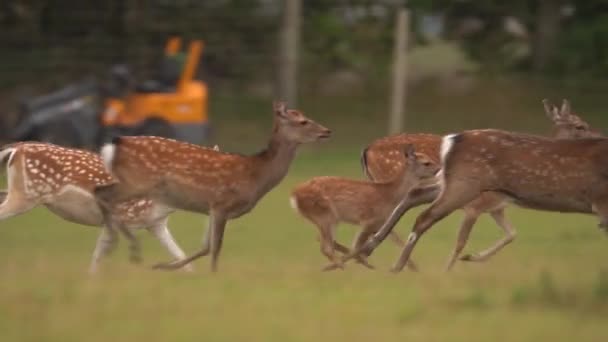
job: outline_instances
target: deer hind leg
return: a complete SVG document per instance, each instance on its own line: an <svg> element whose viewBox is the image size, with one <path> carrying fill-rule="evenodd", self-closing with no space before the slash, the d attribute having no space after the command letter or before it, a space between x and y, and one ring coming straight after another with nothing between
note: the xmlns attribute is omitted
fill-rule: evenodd
<svg viewBox="0 0 608 342"><path fill-rule="evenodd" d="M516 231L512 225L507 221L504 215L504 208L500 208L490 212L490 214L498 225L498 226L502 228L506 235L501 239L494 245L478 253L465 255L460 258L460 260L467 261L478 262L482 262L486 261L491 257L496 254L503 248L514 240L516 235Z"/></svg>
<svg viewBox="0 0 608 342"><path fill-rule="evenodd" d="M321 269L324 271L327 271L344 268L343 264L336 254L336 250L334 247L337 243L334 238L334 225L330 224L318 224L320 235L319 239L320 243L320 247L321 253L327 257L330 262L331 263Z"/></svg>
<svg viewBox="0 0 608 342"><path fill-rule="evenodd" d="M138 240L129 228L123 224L119 224L118 227L119 231L126 237L129 242L129 258L132 263L136 263L138 264L142 262L141 251L140 244Z"/></svg>
<svg viewBox="0 0 608 342"><path fill-rule="evenodd" d="M14 171L14 166L9 166L7 174L8 182L8 191L2 191L2 200L0 203L0 220L2 220L27 212L37 205L37 202L27 198L23 176ZM19 161L15 161L16 164Z"/></svg>
<svg viewBox="0 0 608 342"><path fill-rule="evenodd" d="M447 181L444 189L440 196L434 201L432 205L420 214L417 218L415 224L399 257L394 265L391 269L391 272L400 272L407 263L416 244L424 233L434 225L438 221L445 217L457 209L462 207L481 194L481 192L477 187L466 180L455 180L451 181Z"/></svg>
<svg viewBox="0 0 608 342"><path fill-rule="evenodd" d="M166 263L159 263L153 266L154 269L173 270L178 269L201 257L203 257L209 254L211 250L211 238L213 234L214 226L217 219L218 219L215 214L211 213L209 217L208 224L208 228L204 236L201 249L197 252L189 257L179 260ZM223 221L225 226L225 220L222 218Z"/></svg>
<svg viewBox="0 0 608 342"><path fill-rule="evenodd" d="M457 259L460 254L466 245L469 238L470 233L480 214L478 211L467 208L465 208L465 216L461 223L456 244L450 256L446 265L445 271L450 271Z"/></svg>
<svg viewBox="0 0 608 342"><path fill-rule="evenodd" d="M365 227L358 233L353 242L352 250L356 250L360 248L368 239L372 235L374 230L372 230L367 227ZM359 254L354 257L356 262L367 268L372 269L376 268L367 261L367 256L363 254Z"/></svg>
<svg viewBox="0 0 608 342"><path fill-rule="evenodd" d="M182 260L186 259L186 255L176 242L168 228L168 218L166 218L154 225L149 228L149 231L158 239L161 244L169 253L172 256L177 260ZM184 266L185 270L189 272L193 271L193 267L190 263Z"/></svg>
<svg viewBox="0 0 608 342"><path fill-rule="evenodd" d="M99 261L105 256L110 254L116 245L117 239L116 233L114 230L103 227L101 232L97 240L96 246L93 254L89 269L89 274L93 274L97 273Z"/></svg>

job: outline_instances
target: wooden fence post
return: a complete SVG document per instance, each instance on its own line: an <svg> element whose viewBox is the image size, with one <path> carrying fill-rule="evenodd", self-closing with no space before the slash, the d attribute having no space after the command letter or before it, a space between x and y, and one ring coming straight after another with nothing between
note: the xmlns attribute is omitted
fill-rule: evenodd
<svg viewBox="0 0 608 342"><path fill-rule="evenodd" d="M405 118L405 110L407 90L407 50L409 30L409 12L406 8L401 8L397 11L394 36L394 48L392 73L393 77L392 86L392 92L390 102L389 126L388 128L389 134L393 134L400 133L403 129Z"/></svg>

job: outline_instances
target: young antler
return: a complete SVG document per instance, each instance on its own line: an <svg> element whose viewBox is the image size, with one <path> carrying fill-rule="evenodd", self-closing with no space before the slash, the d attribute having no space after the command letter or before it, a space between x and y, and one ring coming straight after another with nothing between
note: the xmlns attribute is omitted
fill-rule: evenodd
<svg viewBox="0 0 608 342"><path fill-rule="evenodd" d="M329 137L331 131L311 120L298 110L288 110L283 102L273 103L274 115L273 131L267 148L255 155L247 156L211 151L197 146L168 139L153 137L123 137L104 147L104 160L120 183L98 188L96 193L100 201L108 203L113 200L129 198L134 195L147 195L171 208L187 210L210 215L209 225L202 248L195 254L182 261L157 265L157 268L170 269L178 268L198 258L211 253L212 271L216 270L227 220L242 216L252 210L260 199L284 178L300 144L312 142Z"/></svg>

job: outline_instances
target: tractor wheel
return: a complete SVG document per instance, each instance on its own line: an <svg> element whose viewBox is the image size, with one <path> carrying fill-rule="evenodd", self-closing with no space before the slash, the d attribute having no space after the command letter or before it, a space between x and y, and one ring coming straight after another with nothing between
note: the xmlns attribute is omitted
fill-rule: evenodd
<svg viewBox="0 0 608 342"><path fill-rule="evenodd" d="M163 137L170 138L175 138L176 136L175 131L171 125L167 121L160 118L153 117L146 120L134 129L134 135L147 135Z"/></svg>
<svg viewBox="0 0 608 342"><path fill-rule="evenodd" d="M70 123L65 121L61 121L39 127L36 131L34 140L45 142L67 147L84 147L82 139L80 135Z"/></svg>

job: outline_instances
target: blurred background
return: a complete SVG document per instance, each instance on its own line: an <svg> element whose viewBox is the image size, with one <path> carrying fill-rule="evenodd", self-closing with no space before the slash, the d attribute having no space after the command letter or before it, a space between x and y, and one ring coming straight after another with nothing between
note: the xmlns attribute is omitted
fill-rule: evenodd
<svg viewBox="0 0 608 342"><path fill-rule="evenodd" d="M449 275L441 271L455 240L462 213L458 212L435 225L413 255L422 273L387 274L400 250L391 243L383 244L370 260L378 269L373 272L350 263L344 272L319 272L326 261L319 251L315 228L290 209L288 199L294 186L317 175L335 175L363 179L359 163L360 150L376 138L397 132L449 133L466 129L491 127L547 134L551 127L540 100L570 98L574 111L600 131L608 125L605 113L608 69L608 0L375 0L1 0L0 11L0 143L32 139L91 149L116 134L159 134L203 144L219 144L222 150L251 153L264 147L271 129L273 99L282 99L334 131L328 142L304 145L284 181L264 197L251 213L229 223L218 274L211 274L207 258L195 263L195 274L155 272L149 266L169 257L151 234L137 232L143 244L144 265L129 264L124 238L96 278L84 274L99 231L64 221L43 207L0 222L0 341L188 341L203 338L213 341L393 341L398 340L451 341L608 341L608 249L595 217L508 208L508 218L518 230L517 240L486 263L459 263ZM206 220L199 214L180 212L170 216L171 231L188 255L199 248ZM505 234L486 216L481 217L464 252L473 253L491 246ZM396 230L405 237L422 207L404 216ZM348 244L357 230L345 224L339 227L337 240Z"/></svg>
<svg viewBox="0 0 608 342"><path fill-rule="evenodd" d="M558 0L471 1L463 0L343 0L204 0L108 0L4 0L0 6L0 39L3 51L0 57L0 139L4 141L31 139L53 141L61 144L94 148L111 134L152 134L173 136L198 143L218 143L228 149L249 149L268 133L272 99L284 99L335 130L330 147L361 147L372 139L390 132L425 131L442 133L470 128L491 127L541 132L549 129L539 101L546 96L556 101L570 97L575 110L601 129L605 78L608 73L608 2L601 0L576 1ZM400 8L407 11L399 20Z"/></svg>

